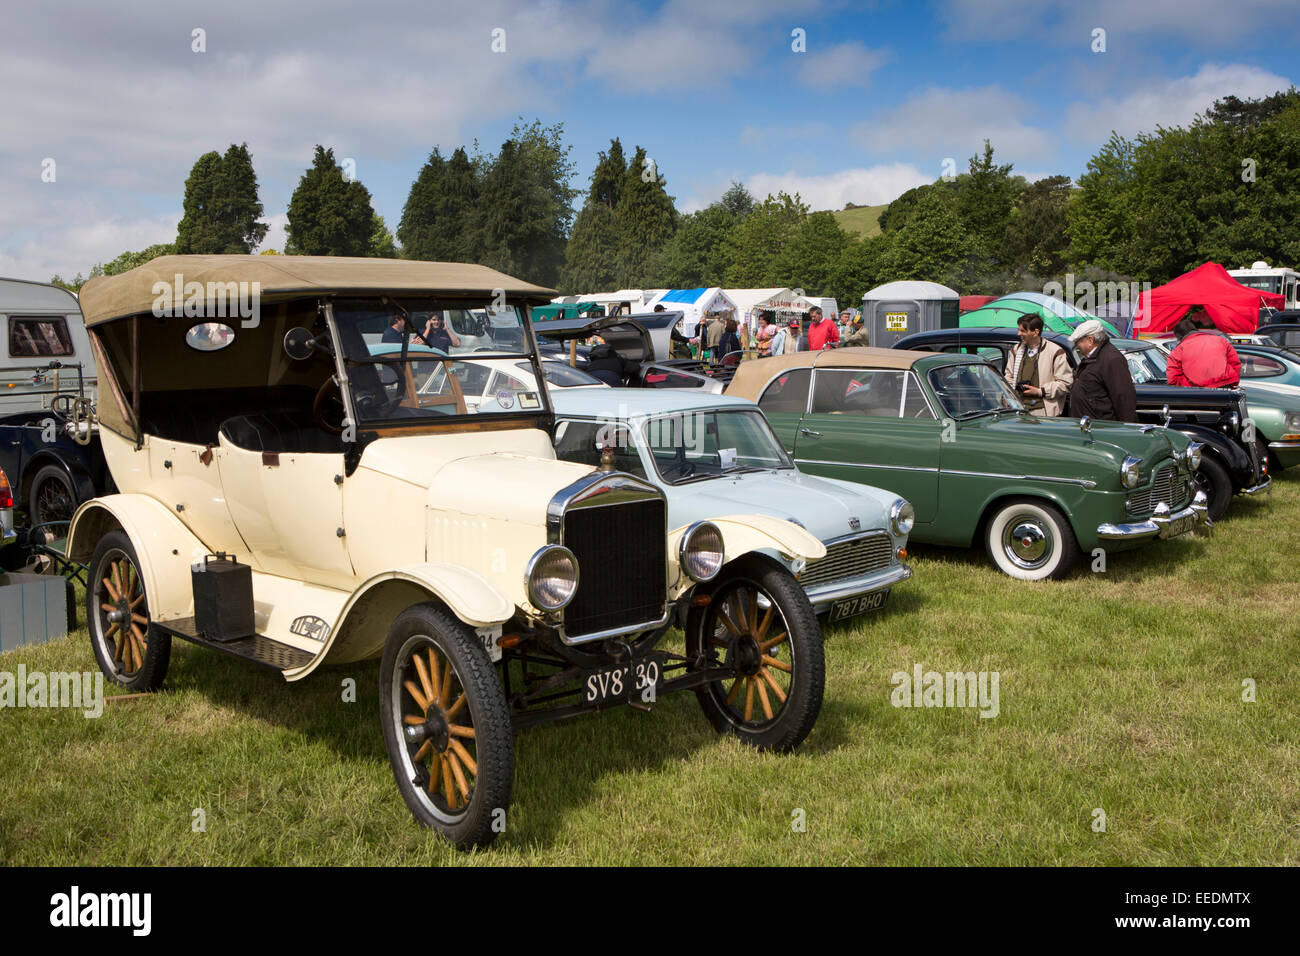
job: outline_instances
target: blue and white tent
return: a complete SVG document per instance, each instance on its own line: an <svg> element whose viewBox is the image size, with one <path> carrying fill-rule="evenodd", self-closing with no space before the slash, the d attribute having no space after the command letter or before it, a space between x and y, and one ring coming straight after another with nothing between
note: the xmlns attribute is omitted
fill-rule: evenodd
<svg viewBox="0 0 1300 956"><path fill-rule="evenodd" d="M663 304L665 311L681 311L684 315L683 324L689 335L702 316L711 313L720 313L726 318L742 319L741 310L735 301L721 288L680 289L667 290L661 293L648 303L647 310L653 310L656 305Z"/></svg>

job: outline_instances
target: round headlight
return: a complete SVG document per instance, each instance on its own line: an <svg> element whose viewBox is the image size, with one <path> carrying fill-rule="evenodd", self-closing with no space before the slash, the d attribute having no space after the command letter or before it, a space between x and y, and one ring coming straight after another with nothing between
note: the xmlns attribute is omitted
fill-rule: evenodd
<svg viewBox="0 0 1300 956"><path fill-rule="evenodd" d="M1139 480L1139 471L1141 462L1140 458L1132 456L1126 456L1122 463L1120 471L1121 482L1123 487L1130 489L1137 487Z"/></svg>
<svg viewBox="0 0 1300 956"><path fill-rule="evenodd" d="M702 521L692 525L682 537L679 547L679 562L690 578L698 583L704 583L713 579L721 569L724 559L724 547L722 533L712 522Z"/></svg>
<svg viewBox="0 0 1300 956"><path fill-rule="evenodd" d="M538 550L529 560L525 574L526 591L533 604L542 610L551 611L560 610L570 602L576 592L579 578L578 564L573 553L563 546L549 545Z"/></svg>
<svg viewBox="0 0 1300 956"><path fill-rule="evenodd" d="M1189 443L1186 454L1188 465L1191 470L1196 470L1201 464L1203 443L1193 441Z"/></svg>
<svg viewBox="0 0 1300 956"><path fill-rule="evenodd" d="M906 535L910 533L914 526L914 510L912 505L904 499L897 499L890 508L890 518L891 526L895 534Z"/></svg>

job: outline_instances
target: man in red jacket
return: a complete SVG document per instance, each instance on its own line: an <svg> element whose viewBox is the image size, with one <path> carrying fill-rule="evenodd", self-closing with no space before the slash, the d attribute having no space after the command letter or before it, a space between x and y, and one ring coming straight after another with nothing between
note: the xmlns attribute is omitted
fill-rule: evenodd
<svg viewBox="0 0 1300 956"><path fill-rule="evenodd" d="M838 329L833 319L824 318L820 307L815 306L809 311L810 323L808 331L809 351L817 351L838 346L840 338Z"/></svg>
<svg viewBox="0 0 1300 956"><path fill-rule="evenodd" d="M1235 388L1239 383L1241 367L1240 359L1228 338L1214 327L1203 309L1195 309L1176 324L1175 331L1180 340L1169 356L1166 377L1169 385L1225 388Z"/></svg>

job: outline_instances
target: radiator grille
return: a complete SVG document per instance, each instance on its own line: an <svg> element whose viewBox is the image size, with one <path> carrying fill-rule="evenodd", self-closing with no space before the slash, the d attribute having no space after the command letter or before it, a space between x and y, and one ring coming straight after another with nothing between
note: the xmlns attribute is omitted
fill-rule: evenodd
<svg viewBox="0 0 1300 956"><path fill-rule="evenodd" d="M1188 482L1177 476L1175 467L1170 464L1157 470L1151 488L1131 493L1126 500L1126 509L1129 515L1148 515L1154 512L1157 505L1163 501L1172 510L1177 510L1185 506L1191 498L1190 486Z"/></svg>
<svg viewBox="0 0 1300 956"><path fill-rule="evenodd" d="M827 553L824 558L809 562L798 580L806 588L859 577L887 568L891 562L894 547L889 535L882 531L874 531L856 538L838 542L827 547Z"/></svg>
<svg viewBox="0 0 1300 956"><path fill-rule="evenodd" d="M564 626L570 638L660 619L666 599L666 529L665 502L658 498L604 506L575 509L566 513L562 543L573 552L578 562L580 576L578 591L564 612Z"/></svg>

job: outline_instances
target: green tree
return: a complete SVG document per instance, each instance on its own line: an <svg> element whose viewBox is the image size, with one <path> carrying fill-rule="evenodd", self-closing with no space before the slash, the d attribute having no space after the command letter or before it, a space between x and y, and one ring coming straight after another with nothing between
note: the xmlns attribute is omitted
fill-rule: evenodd
<svg viewBox="0 0 1300 956"><path fill-rule="evenodd" d="M672 197L666 193L664 178L657 167L649 160L643 147L638 146L626 170L614 215L619 237L618 277L621 287L643 287L652 284L658 269L658 255L677 228L677 214Z"/></svg>
<svg viewBox="0 0 1300 956"><path fill-rule="evenodd" d="M972 155L968 163L969 171L965 177L959 177L956 198L957 211L969 236L979 242L985 252L996 262L1003 263L1001 243L1020 192L1026 187L1023 177L1012 177L1012 164L999 165L994 162L994 149L986 138L982 155Z"/></svg>
<svg viewBox="0 0 1300 956"><path fill-rule="evenodd" d="M979 276L980 243L968 234L959 216L938 190L923 192L907 224L890 236L890 243L884 263L886 281L913 279L939 282L966 291Z"/></svg>
<svg viewBox="0 0 1300 956"><path fill-rule="evenodd" d="M477 260L479 226L477 214L479 191L478 174L462 146L458 147L446 161L435 148L411 187L397 231L404 256L411 259L470 262Z"/></svg>
<svg viewBox="0 0 1300 956"><path fill-rule="evenodd" d="M882 234L863 239L850 241L842 250L831 274L829 282L830 295L834 296L841 307L860 304L862 295L891 278L888 265L891 254L891 237Z"/></svg>
<svg viewBox="0 0 1300 956"><path fill-rule="evenodd" d="M178 253L210 254L247 254L263 241L269 226L259 221L264 209L258 197L258 185L247 144L236 146L232 144L223 157L214 151L205 154L196 161L186 182L182 218L179 224L175 246Z"/></svg>
<svg viewBox="0 0 1300 956"><path fill-rule="evenodd" d="M588 203L579 212L565 249L565 263L559 288L564 294L578 294L618 288L618 267L619 235L614 213L602 203Z"/></svg>
<svg viewBox="0 0 1300 956"><path fill-rule="evenodd" d="M612 213L616 208L622 192L624 179L627 172L627 166L620 140L616 138L611 141L609 152L598 152L598 160L592 175L587 202L602 205Z"/></svg>
<svg viewBox="0 0 1300 956"><path fill-rule="evenodd" d="M727 236L724 247L727 260L727 267L724 284L729 287L750 288L762 288L778 285L778 261L785 246L799 225L808 216L809 208L797 193L793 198L781 190L775 197L770 195L761 203Z"/></svg>
<svg viewBox="0 0 1300 956"><path fill-rule="evenodd" d="M1067 217L1067 227L1071 241L1070 260L1077 265L1093 265L1101 268L1116 269L1124 248L1133 238L1135 231L1133 207L1136 185L1136 145L1113 131L1108 140L1088 162L1085 173L1079 178L1079 194L1070 205Z"/></svg>
<svg viewBox="0 0 1300 956"><path fill-rule="evenodd" d="M695 213L682 217L677 230L664 246L659 254L659 273L655 285L671 288L693 288L718 286L723 284L727 266L728 238L737 226L737 218L726 205L725 200L717 202Z"/></svg>
<svg viewBox="0 0 1300 956"><path fill-rule="evenodd" d="M724 193L719 201L720 206L731 214L738 222L755 209L756 202L753 196L744 185L733 180L729 187Z"/></svg>
<svg viewBox="0 0 1300 956"><path fill-rule="evenodd" d="M379 258L398 258L399 254L392 231L389 230L383 217L376 213L374 213L369 256Z"/></svg>
<svg viewBox="0 0 1300 956"><path fill-rule="evenodd" d="M1021 195L1007 229L1003 245L1004 257L1012 269L1026 269L1039 276L1057 276L1064 271L1069 247L1067 228L1067 213L1072 190L1072 182L1069 176L1058 175L1044 178L1029 186Z"/></svg>
<svg viewBox="0 0 1300 956"><path fill-rule="evenodd" d="M850 241L849 236L829 211L818 211L810 214L795 226L772 266L778 285L802 288L810 295L827 295L841 258Z"/></svg>
<svg viewBox="0 0 1300 956"><path fill-rule="evenodd" d="M335 160L333 151L317 144L312 166L302 176L289 202L286 253L291 254L365 257L371 253L375 222L370 193L359 181L349 180Z"/></svg>

